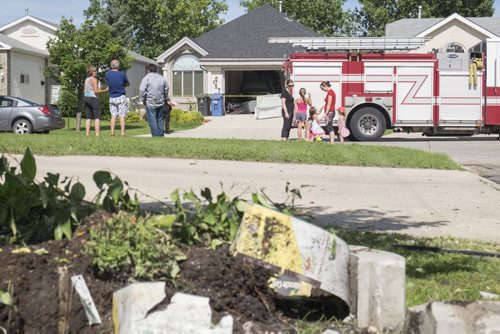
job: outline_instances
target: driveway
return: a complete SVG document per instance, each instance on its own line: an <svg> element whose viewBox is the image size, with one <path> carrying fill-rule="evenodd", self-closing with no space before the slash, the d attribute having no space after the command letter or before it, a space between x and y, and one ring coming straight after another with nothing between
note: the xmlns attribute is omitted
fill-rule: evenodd
<svg viewBox="0 0 500 334"><path fill-rule="evenodd" d="M375 142L363 142L364 145L385 145L419 149L432 152L445 153L457 162L480 175L500 184L500 142L497 135L484 135L469 137L424 137L419 133L399 133L387 136ZM227 138L273 140L279 140L282 123L282 118L259 120L254 119L253 115L233 115L222 117L214 117L206 124L196 129L176 132L168 136L190 138ZM297 129L292 129L290 139L297 140Z"/></svg>
<svg viewBox="0 0 500 334"><path fill-rule="evenodd" d="M267 195L276 202L285 201L285 186L288 181L293 189L307 184L302 190L302 197L296 204L307 213L315 217L320 225L339 226L362 230L406 233L417 236L452 236L461 238L500 241L500 191L497 186L470 172L387 168L343 167L308 165L223 161L207 161L172 159L133 158L80 156L44 157L39 155L36 159L39 180L48 172L57 172L64 176L75 176L87 187L87 196L90 200L97 191L91 177L96 170L108 169L140 191L141 202L149 202L156 206L178 188L198 191L209 186L214 194L219 192L222 184L226 192L250 199L251 192L264 188Z"/></svg>

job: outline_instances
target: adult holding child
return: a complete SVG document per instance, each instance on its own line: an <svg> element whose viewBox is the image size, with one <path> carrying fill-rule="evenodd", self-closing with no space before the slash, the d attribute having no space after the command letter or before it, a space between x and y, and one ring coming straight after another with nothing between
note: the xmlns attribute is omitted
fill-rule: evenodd
<svg viewBox="0 0 500 334"><path fill-rule="evenodd" d="M306 122L307 118L307 112L308 106L312 106L311 95L307 93L305 88L300 88L299 93L299 97L295 100L296 108L295 118L297 122L298 140L301 141L303 132L302 132L304 124L306 129L306 135L303 137L307 137L307 133L309 132L308 127L308 123Z"/></svg>
<svg viewBox="0 0 500 334"><path fill-rule="evenodd" d="M281 140L288 140L291 128L295 110L296 105L294 99L292 95L294 84L293 80L287 79L285 83L285 87L280 96L281 99L282 109L283 124L281 134Z"/></svg>
<svg viewBox="0 0 500 334"><path fill-rule="evenodd" d="M100 128L101 112L98 99L97 94L108 91L108 89L103 90L99 88L99 82L96 77L97 75L97 69L93 66L89 66L87 69L87 77L84 83L84 105L86 113L86 135L90 137L91 120L94 120L95 133L97 137L100 136Z"/></svg>
<svg viewBox="0 0 500 334"><path fill-rule="evenodd" d="M111 135L114 136L115 130L116 118L119 117L120 121L121 135L125 137L125 117L128 112L128 105L126 97L126 87L130 85L130 83L126 75L123 71L120 71L120 64L118 60L114 59L110 63L111 70L107 72L105 76L109 91L109 105L111 116L111 121L110 125L111 129Z"/></svg>
<svg viewBox="0 0 500 334"><path fill-rule="evenodd" d="M326 127L326 131L329 135L329 139L331 144L333 144L335 135L333 125L333 120L335 116L335 112L336 96L335 92L333 90L329 81L324 81L320 83L320 87L323 91L328 92L324 100L326 104L320 109L320 113L324 107L325 117L327 123Z"/></svg>

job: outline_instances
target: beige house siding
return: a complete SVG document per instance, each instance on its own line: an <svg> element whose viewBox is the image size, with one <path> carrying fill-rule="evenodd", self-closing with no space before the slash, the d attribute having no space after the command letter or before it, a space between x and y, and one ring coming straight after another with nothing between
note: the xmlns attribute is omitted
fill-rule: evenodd
<svg viewBox="0 0 500 334"><path fill-rule="evenodd" d="M9 72L8 59L9 51L0 51L0 74L4 74L0 76L0 95L8 95L9 93Z"/></svg>
<svg viewBox="0 0 500 334"><path fill-rule="evenodd" d="M130 98L135 97L139 95L139 87L142 80L147 72L147 64L137 61L133 61L132 66L128 69L126 73L129 80L130 84L126 89L126 96Z"/></svg>
<svg viewBox="0 0 500 334"><path fill-rule="evenodd" d="M46 95L46 90L45 83L46 79L43 72L46 65L46 60L43 58L14 51L12 51L11 56L10 72L11 86L11 95L18 96L40 103L45 103ZM29 75L29 83L21 83L21 75ZM45 85L41 85L43 81Z"/></svg>
<svg viewBox="0 0 500 334"><path fill-rule="evenodd" d="M453 20L444 26L434 31L425 38L431 38L424 46L416 51L419 53L428 53L435 49L444 49L449 43L457 43L463 46L466 52L470 48L485 40L486 36L457 20Z"/></svg>
<svg viewBox="0 0 500 334"><path fill-rule="evenodd" d="M33 21L29 20L18 24L3 31L4 34L19 41L41 50L46 50L46 44L50 38L54 38L54 31Z"/></svg>

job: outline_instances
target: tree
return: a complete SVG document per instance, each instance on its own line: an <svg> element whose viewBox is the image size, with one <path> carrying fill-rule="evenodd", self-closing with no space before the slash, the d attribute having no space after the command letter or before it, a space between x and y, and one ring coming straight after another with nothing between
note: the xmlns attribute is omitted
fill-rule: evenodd
<svg viewBox="0 0 500 334"><path fill-rule="evenodd" d="M87 76L86 69L91 65L96 67L100 72L101 76L113 58L120 60L122 67L126 69L131 61L126 49L122 48L122 43L120 39L111 37L111 29L106 25L102 23L93 24L89 19L78 29L71 20L63 18L60 24L60 28L56 31L55 38L49 40L47 46L49 53L49 62L57 66L57 70L49 69L46 71L48 76L53 78L60 82L63 90L77 95L77 131L80 130L80 124L81 114L83 107L83 98L84 82Z"/></svg>
<svg viewBox="0 0 500 334"><path fill-rule="evenodd" d="M446 17L454 13L457 13L465 17L477 17L492 16L494 12L493 4L493 0L444 0L440 1L428 0L359 0L361 7L356 10L356 16L361 27L360 34L367 36L381 36L385 35L385 26L389 23L404 18L414 18L418 17L418 6L422 5L422 17L427 18Z"/></svg>
<svg viewBox="0 0 500 334"><path fill-rule="evenodd" d="M91 0L90 6L85 13L88 18L110 25L114 36L122 38L129 48L147 57L154 58L185 36L196 37L215 28L224 22L218 17L227 11L227 5L225 0Z"/></svg>
<svg viewBox="0 0 500 334"><path fill-rule="evenodd" d="M345 0L316 0L312 1L294 0L285 0L282 4L283 10L290 18L297 21L318 33L325 36L337 36L350 35L352 24L351 18L352 16L350 12L344 12L342 8ZM279 9L279 0L243 0L239 3L248 10L253 10L265 4L268 4Z"/></svg>

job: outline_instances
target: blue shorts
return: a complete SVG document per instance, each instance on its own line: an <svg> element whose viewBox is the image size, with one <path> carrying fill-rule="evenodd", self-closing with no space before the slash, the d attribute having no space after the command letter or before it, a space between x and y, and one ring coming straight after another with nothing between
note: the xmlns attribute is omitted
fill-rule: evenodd
<svg viewBox="0 0 500 334"><path fill-rule="evenodd" d="M297 112L295 116L296 120L302 122L306 121L307 117L307 113L303 112Z"/></svg>

